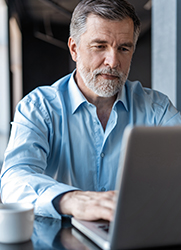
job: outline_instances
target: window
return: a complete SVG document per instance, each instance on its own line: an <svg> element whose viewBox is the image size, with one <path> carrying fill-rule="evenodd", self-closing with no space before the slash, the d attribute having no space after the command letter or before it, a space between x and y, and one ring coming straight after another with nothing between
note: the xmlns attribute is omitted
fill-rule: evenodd
<svg viewBox="0 0 181 250"><path fill-rule="evenodd" d="M0 0L0 167L1 167L3 160L5 148L6 148L9 135L10 124L10 110L9 89L9 80L8 59L8 13L6 4L4 0Z"/></svg>

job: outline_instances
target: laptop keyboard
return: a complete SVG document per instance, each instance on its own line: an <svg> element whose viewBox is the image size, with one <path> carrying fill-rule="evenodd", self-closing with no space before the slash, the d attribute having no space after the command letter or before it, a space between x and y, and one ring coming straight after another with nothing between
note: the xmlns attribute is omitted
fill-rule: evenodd
<svg viewBox="0 0 181 250"><path fill-rule="evenodd" d="M103 224L105 225L100 225L97 227L104 231L108 233L109 231L109 224Z"/></svg>

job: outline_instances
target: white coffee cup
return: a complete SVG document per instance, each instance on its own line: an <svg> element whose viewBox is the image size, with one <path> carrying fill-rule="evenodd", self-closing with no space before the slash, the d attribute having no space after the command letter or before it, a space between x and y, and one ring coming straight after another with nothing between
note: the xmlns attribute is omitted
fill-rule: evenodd
<svg viewBox="0 0 181 250"><path fill-rule="evenodd" d="M27 241L31 238L33 230L34 218L34 208L33 204L25 203L10 203L2 204L1 202L0 207L0 242L3 243L18 243Z"/></svg>

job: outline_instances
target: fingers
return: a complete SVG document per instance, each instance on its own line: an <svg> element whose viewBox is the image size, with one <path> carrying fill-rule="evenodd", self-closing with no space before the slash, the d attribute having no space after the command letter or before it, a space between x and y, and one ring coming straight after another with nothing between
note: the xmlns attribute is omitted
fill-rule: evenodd
<svg viewBox="0 0 181 250"><path fill-rule="evenodd" d="M113 218L114 211L115 207L116 197L116 192L114 191L102 192L92 192L75 191L67 193L63 196L60 202L60 205L62 213L68 214L72 215L77 218L87 220L92 220L103 219L111 221Z"/></svg>
<svg viewBox="0 0 181 250"><path fill-rule="evenodd" d="M80 219L87 220L95 220L102 219L111 221L113 220L114 210L107 206L102 206L102 204L98 203L91 204L89 204L88 207L85 205L83 206L81 210L78 211L81 213L76 213L76 210L74 216Z"/></svg>

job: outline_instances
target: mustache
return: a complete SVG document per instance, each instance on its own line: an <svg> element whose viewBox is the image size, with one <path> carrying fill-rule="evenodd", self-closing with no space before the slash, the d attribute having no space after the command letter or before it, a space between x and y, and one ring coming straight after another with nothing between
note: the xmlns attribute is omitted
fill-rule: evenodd
<svg viewBox="0 0 181 250"><path fill-rule="evenodd" d="M120 78L121 78L121 74L118 70L109 68L106 68L102 69L95 69L93 72L93 74L95 77L102 74L106 74Z"/></svg>

